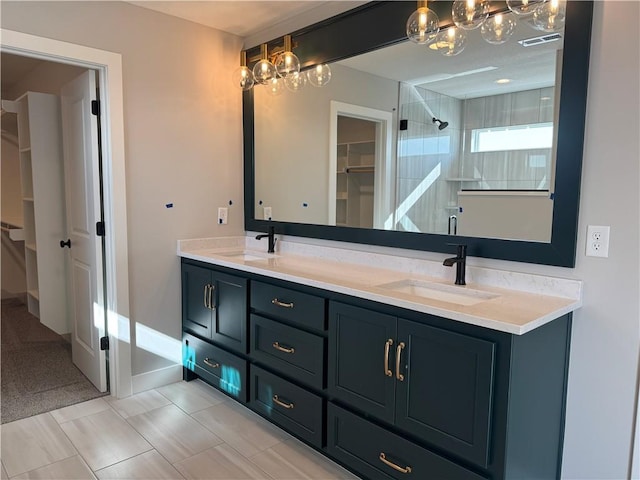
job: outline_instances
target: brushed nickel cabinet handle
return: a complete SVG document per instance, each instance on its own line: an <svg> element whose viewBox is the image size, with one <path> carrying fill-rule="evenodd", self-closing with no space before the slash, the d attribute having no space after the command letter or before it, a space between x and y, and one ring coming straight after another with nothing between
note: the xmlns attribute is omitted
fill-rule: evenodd
<svg viewBox="0 0 640 480"><path fill-rule="evenodd" d="M292 302L286 303L281 301L277 299L279 298L276 298L272 299L271 303L277 306L285 308L294 308L294 303Z"/></svg>
<svg viewBox="0 0 640 480"><path fill-rule="evenodd" d="M203 288L203 300L204 306L205 308L209 308L208 299L208 294L209 284L205 284Z"/></svg>
<svg viewBox="0 0 640 480"><path fill-rule="evenodd" d="M380 452L379 459L386 465L394 469L395 470L404 474L410 473L412 472L412 468L410 466L402 467L386 459L386 456L384 452Z"/></svg>
<svg viewBox="0 0 640 480"><path fill-rule="evenodd" d="M217 363L212 362L208 357L203 360L203 361L206 365L212 368L219 368L220 366L220 364L216 362Z"/></svg>
<svg viewBox="0 0 640 480"><path fill-rule="evenodd" d="M275 403L287 409L292 409L294 408L294 404L291 402L283 402L283 401L279 399L278 395L277 394L272 396L272 398Z"/></svg>
<svg viewBox="0 0 640 480"><path fill-rule="evenodd" d="M404 342L400 342L397 347L396 350L396 376L397 380L402 381L404 380L404 375L400 373L401 355L402 351L405 347L405 343Z"/></svg>
<svg viewBox="0 0 640 480"><path fill-rule="evenodd" d="M390 346L394 344L392 339L388 339L385 343L384 358L384 367L385 375L392 378L393 374L392 372L389 368L389 356Z"/></svg>
<svg viewBox="0 0 640 480"><path fill-rule="evenodd" d="M285 353L287 353L291 354L295 353L295 348L293 347L284 347L280 345L278 341L277 341L272 344L273 348L274 348Z"/></svg>

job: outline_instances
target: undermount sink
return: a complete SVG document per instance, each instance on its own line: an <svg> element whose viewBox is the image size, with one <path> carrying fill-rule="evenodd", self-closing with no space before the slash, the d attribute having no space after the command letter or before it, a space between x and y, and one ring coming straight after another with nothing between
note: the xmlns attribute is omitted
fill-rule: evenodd
<svg viewBox="0 0 640 480"><path fill-rule="evenodd" d="M247 261L251 261L267 259L272 256L266 253L264 255L260 252L249 250L238 250L236 251L223 252L219 252L216 254L230 259Z"/></svg>
<svg viewBox="0 0 640 480"><path fill-rule="evenodd" d="M497 294L472 289L461 286L456 286L423 281L411 279L405 279L399 281L378 285L375 287L385 290L446 302L466 306L471 306L500 296Z"/></svg>

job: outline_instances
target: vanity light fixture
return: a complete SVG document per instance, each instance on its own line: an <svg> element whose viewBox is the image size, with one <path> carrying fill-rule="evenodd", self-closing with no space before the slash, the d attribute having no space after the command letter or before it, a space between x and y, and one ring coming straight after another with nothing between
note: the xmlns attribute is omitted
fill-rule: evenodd
<svg viewBox="0 0 640 480"><path fill-rule="evenodd" d="M551 0L538 6L533 13L533 23L535 28L547 32L553 32L561 29L564 25L566 17L566 2L559 0Z"/></svg>
<svg viewBox="0 0 640 480"><path fill-rule="evenodd" d="M292 51L295 46L292 42L292 35L284 35L283 44L274 46L271 43L271 52L268 44L260 44L260 54L247 59L247 50L241 52L241 66L233 72L233 83L243 90L248 91L256 85L264 85L270 95L278 95L287 89L293 92L299 91L309 83L318 87L328 84L331 78L331 70L328 64L315 65L305 72L300 72L300 60ZM252 69L246 65L255 62Z"/></svg>
<svg viewBox="0 0 640 480"><path fill-rule="evenodd" d="M454 56L459 54L464 50L466 42L466 34L464 30L460 28L452 26L447 29L440 32L436 38L436 44L440 53L445 56Z"/></svg>
<svg viewBox="0 0 640 480"><path fill-rule="evenodd" d="M253 86L255 82L252 71L247 66L247 60L246 51L241 51L241 66L233 72L233 83L244 91L250 90Z"/></svg>
<svg viewBox="0 0 640 480"><path fill-rule="evenodd" d="M268 58L268 48L267 44L261 44L261 59L254 65L253 70L253 75L256 83L261 84L267 84L271 79L276 78L277 74L276 68L272 62Z"/></svg>
<svg viewBox="0 0 640 480"><path fill-rule="evenodd" d="M427 0L418 0L418 9L411 14L406 23L406 31L408 39L417 44L428 44L434 41L439 31L439 19L436 13L427 7Z"/></svg>
<svg viewBox="0 0 640 480"><path fill-rule="evenodd" d="M465 30L472 30L480 27L485 21L489 14L490 4L489 0L454 0L452 7L452 18L456 26Z"/></svg>
<svg viewBox="0 0 640 480"><path fill-rule="evenodd" d="M274 66L279 77L285 78L292 74L300 72L300 63L298 58L292 51L291 35L284 35L284 48L282 52L278 54L274 62Z"/></svg>
<svg viewBox="0 0 640 480"><path fill-rule="evenodd" d="M309 81L312 85L316 87L320 87L324 86L328 84L331 78L331 70L328 64L318 64L307 72Z"/></svg>
<svg viewBox="0 0 640 480"><path fill-rule="evenodd" d="M426 0L419 0L417 10L411 14L406 23L406 31L408 39L415 43L429 45L431 49L439 51L446 56L453 56L458 54L464 49L465 39L464 31L472 30L480 28L483 39L490 44L499 45L507 42L514 32L518 18L523 18L528 25L537 30L548 32L557 32L563 28L566 20L566 0L506 0L506 7L495 13L490 15L492 1L486 0L455 0L452 4L452 19L455 27L450 26L441 32L437 14L428 8Z"/></svg>
<svg viewBox="0 0 640 480"><path fill-rule="evenodd" d="M491 44L498 45L506 43L515 30L516 24L515 18L510 14L505 14L499 13L484 21L481 27L481 33L484 40Z"/></svg>

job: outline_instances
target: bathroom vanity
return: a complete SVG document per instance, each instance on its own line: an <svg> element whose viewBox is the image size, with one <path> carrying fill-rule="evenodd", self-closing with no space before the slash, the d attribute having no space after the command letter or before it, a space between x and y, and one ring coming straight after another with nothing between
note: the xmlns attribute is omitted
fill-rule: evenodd
<svg viewBox="0 0 640 480"><path fill-rule="evenodd" d="M177 247L182 264L184 379L199 377L364 478L492 478L559 478L561 465L571 314L581 303L581 282L468 267L468 286L453 286L452 270L427 260L281 242L276 254L266 254L266 246L249 237L181 241Z"/></svg>

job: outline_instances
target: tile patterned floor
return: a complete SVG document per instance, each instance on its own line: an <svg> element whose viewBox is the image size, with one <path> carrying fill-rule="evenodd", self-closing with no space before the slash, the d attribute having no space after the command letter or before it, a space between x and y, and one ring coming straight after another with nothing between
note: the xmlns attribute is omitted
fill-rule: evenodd
<svg viewBox="0 0 640 480"><path fill-rule="evenodd" d="M104 397L10 423L1 426L1 479L85 480L90 479L110 480L125 479L179 479L342 480L358 479L353 475L249 410L198 380L189 383L180 382L120 400Z"/></svg>

